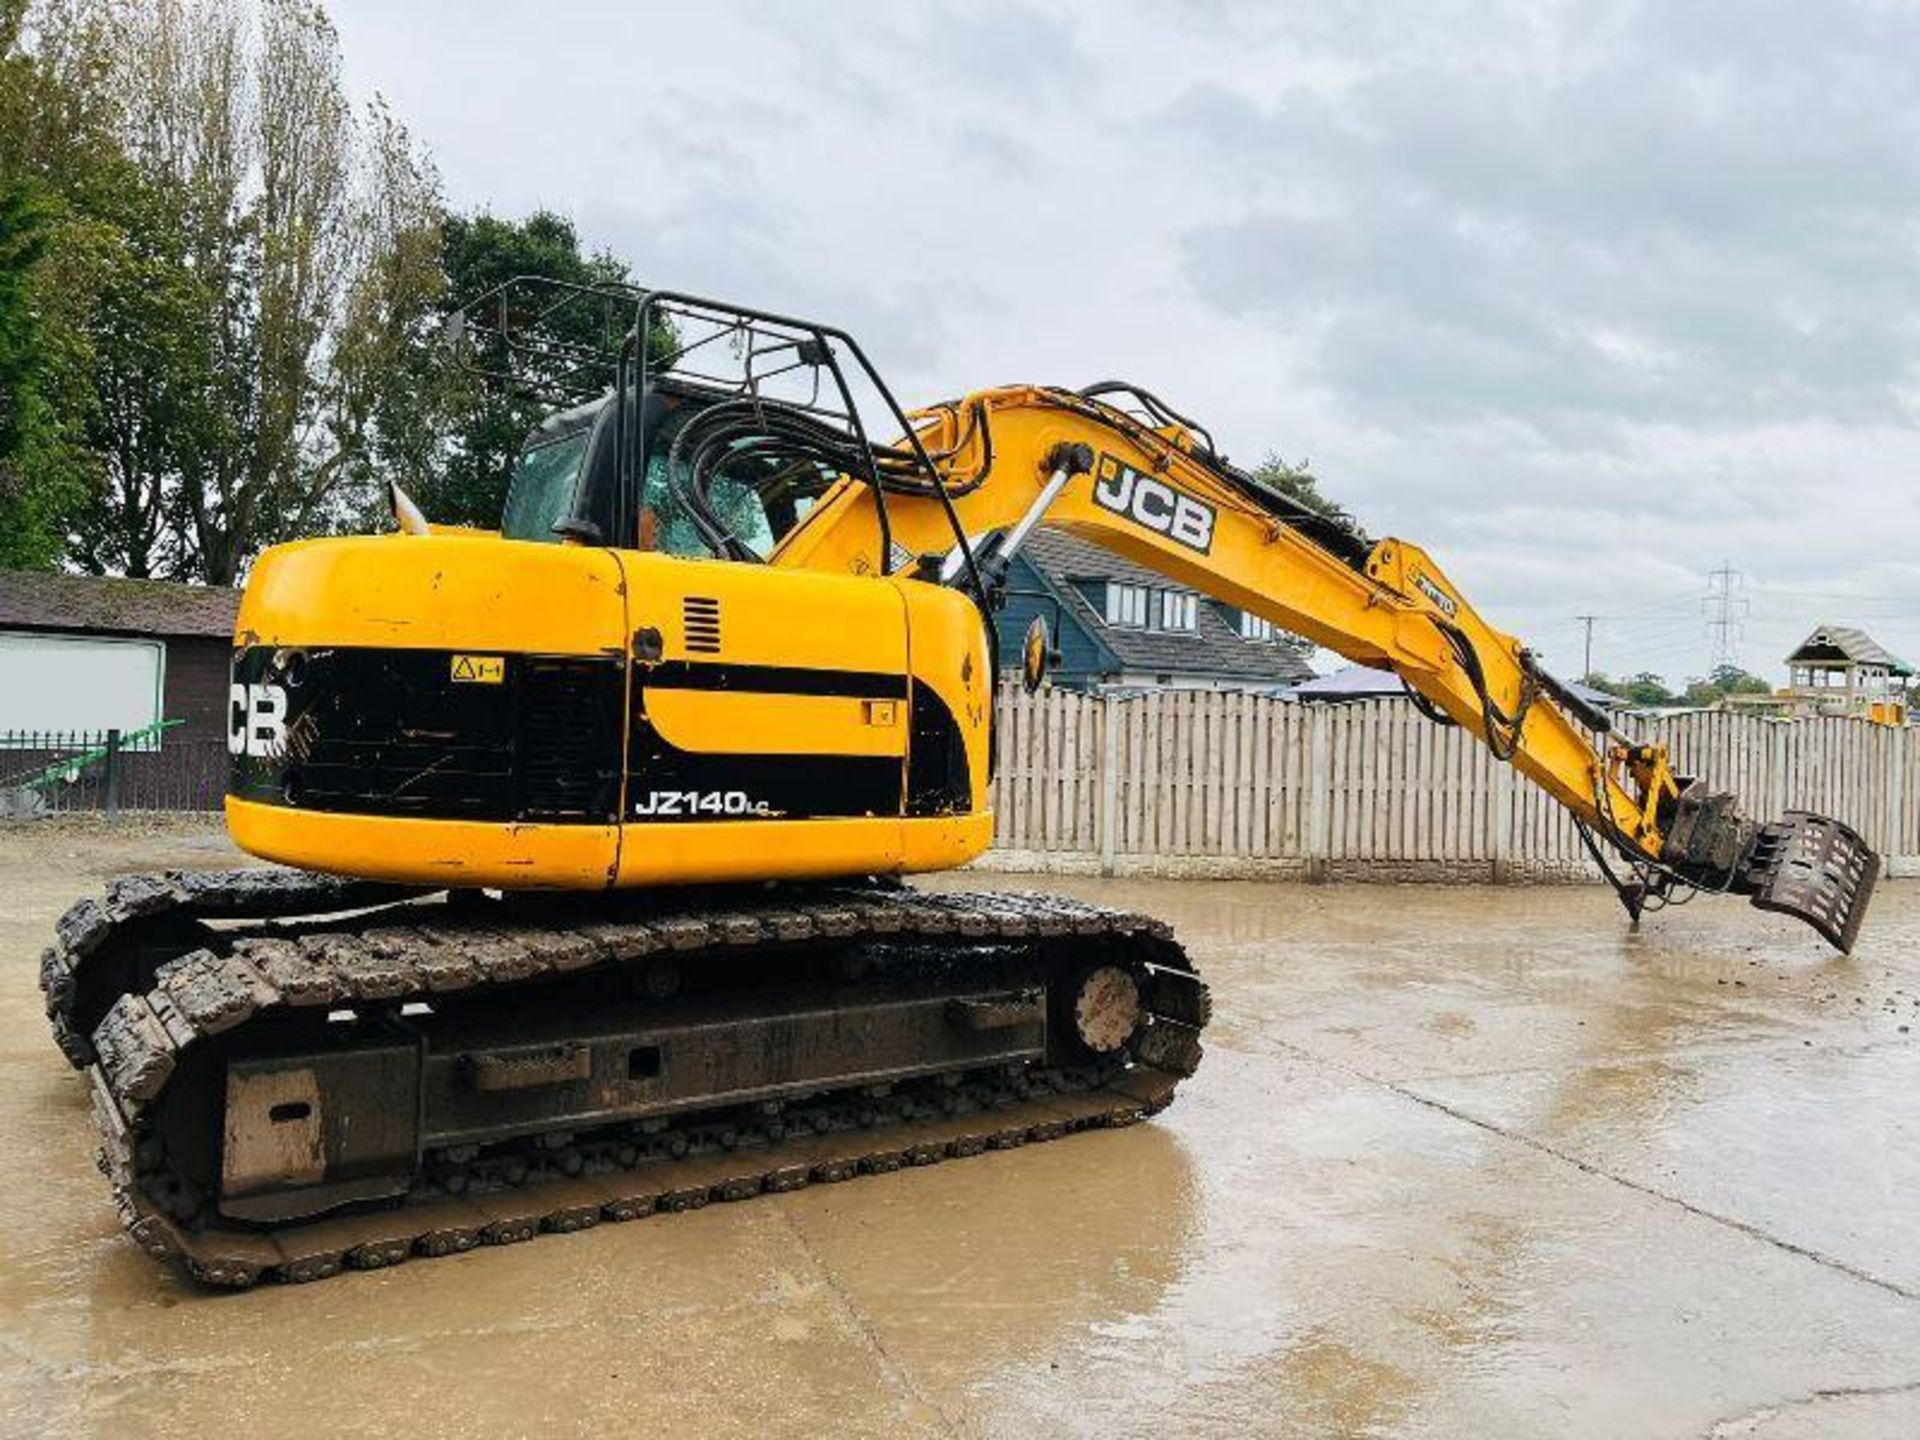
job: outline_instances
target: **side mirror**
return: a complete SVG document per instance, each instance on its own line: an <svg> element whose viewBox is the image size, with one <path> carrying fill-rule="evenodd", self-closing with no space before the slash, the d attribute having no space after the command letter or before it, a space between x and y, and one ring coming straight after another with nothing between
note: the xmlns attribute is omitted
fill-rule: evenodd
<svg viewBox="0 0 1920 1440"><path fill-rule="evenodd" d="M1021 663L1022 684L1029 694L1036 691L1044 681L1048 668L1059 657L1052 651L1046 622L1042 616L1035 615L1028 626L1022 646Z"/></svg>

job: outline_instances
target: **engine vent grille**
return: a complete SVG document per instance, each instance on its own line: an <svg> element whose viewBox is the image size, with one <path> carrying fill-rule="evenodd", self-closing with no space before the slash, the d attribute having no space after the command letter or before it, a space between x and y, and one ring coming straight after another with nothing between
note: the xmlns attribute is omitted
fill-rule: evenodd
<svg viewBox="0 0 1920 1440"><path fill-rule="evenodd" d="M520 814L534 818L604 817L613 810L619 770L617 711L619 669L588 660L533 657L525 663L520 693L517 746Z"/></svg>
<svg viewBox="0 0 1920 1440"><path fill-rule="evenodd" d="M683 599L683 621L686 648L689 653L702 654L719 654L721 649L720 611L718 599L706 597L688 596Z"/></svg>

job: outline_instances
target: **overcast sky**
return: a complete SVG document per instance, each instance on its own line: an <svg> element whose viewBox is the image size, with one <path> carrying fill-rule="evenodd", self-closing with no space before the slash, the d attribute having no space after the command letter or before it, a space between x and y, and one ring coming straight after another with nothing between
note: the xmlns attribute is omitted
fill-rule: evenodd
<svg viewBox="0 0 1920 1440"><path fill-rule="evenodd" d="M1209 425L1233 459L1303 458L1370 530L1425 543L1487 614L1577 672L1581 613L1597 614L1595 665L1697 675L1711 660L1702 597L1723 561L1742 572L1748 603L1741 659L1766 672L1819 619L1856 623L1920 660L1920 9L1886 3L1389 5L1009 4L443 3L332 0L352 86L383 93L435 155L455 206L559 210L648 282L810 315L851 329L909 405L999 383L1136 379Z"/></svg>

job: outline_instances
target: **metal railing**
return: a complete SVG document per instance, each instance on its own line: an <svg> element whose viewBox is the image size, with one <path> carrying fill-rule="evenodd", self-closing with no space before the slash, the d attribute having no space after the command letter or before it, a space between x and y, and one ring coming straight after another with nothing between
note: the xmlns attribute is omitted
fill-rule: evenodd
<svg viewBox="0 0 1920 1440"><path fill-rule="evenodd" d="M186 739L168 733L183 723L174 719L136 730L0 731L0 815L89 812L116 816L123 811L210 811L219 809L226 786L229 759L225 742L219 739Z"/></svg>

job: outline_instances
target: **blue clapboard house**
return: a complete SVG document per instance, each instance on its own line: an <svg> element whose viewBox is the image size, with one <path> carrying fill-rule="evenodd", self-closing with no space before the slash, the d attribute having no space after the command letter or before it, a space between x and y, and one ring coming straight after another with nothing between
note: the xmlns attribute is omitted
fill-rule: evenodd
<svg viewBox="0 0 1920 1440"><path fill-rule="evenodd" d="M1044 526L1032 536L1009 570L1007 604L997 618L1002 668L1016 669L1022 640L1034 614L1045 617L1061 659L1050 675L1055 685L1089 691L1161 688L1235 689L1270 693L1313 678L1304 643L1264 621L1192 591L1065 532Z"/></svg>

